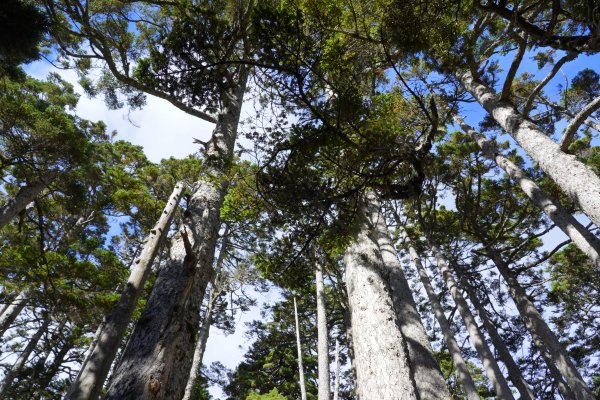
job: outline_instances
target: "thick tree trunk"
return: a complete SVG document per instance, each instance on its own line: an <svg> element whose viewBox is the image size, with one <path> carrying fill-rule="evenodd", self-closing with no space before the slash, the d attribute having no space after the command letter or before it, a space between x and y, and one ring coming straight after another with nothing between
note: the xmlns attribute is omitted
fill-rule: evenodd
<svg viewBox="0 0 600 400"><path fill-rule="evenodd" d="M524 171L507 158L500 154L498 148L475 131L459 117L455 117L455 122L459 124L465 133L467 133L480 147L485 155L492 160L508 174L513 179L517 181L523 191L537 207L541 209L572 241L579 249L585 253L596 266L600 266L600 240L580 223L557 202L550 198L535 182L530 179Z"/></svg>
<svg viewBox="0 0 600 400"><path fill-rule="evenodd" d="M48 328L51 321L50 315L45 315L43 321L29 341L11 368L7 372L0 386L0 399L5 399L7 390L11 387L13 380L23 367L31 354L36 347L39 341Z"/></svg>
<svg viewBox="0 0 600 400"><path fill-rule="evenodd" d="M307 400L307 396L305 384L305 380L303 366L303 358L301 346L300 334L299 321L297 307L296 299L294 296L294 305L295 325L297 345L297 350L298 358L297 356L299 375L299 382L301 393L301 400Z"/></svg>
<svg viewBox="0 0 600 400"><path fill-rule="evenodd" d="M26 208L28 204L38 197L51 182L55 180L59 173L60 172L52 170L46 172L39 177L39 179L28 185L21 188L15 196L15 197L8 200L4 205L0 207L0 228L1 228L13 219L15 216Z"/></svg>
<svg viewBox="0 0 600 400"><path fill-rule="evenodd" d="M465 324L471 342L478 354L488 377L494 389L497 398L502 399L514 399L511 391L496 361L492 352L487 344L483 335L478 326L476 321L469 308L467 303L458 287L447 262L436 245L430 240L427 241L436 259L444 281L448 288L459 312Z"/></svg>
<svg viewBox="0 0 600 400"><path fill-rule="evenodd" d="M229 246L229 228L226 228L223 234L221 247L215 269L204 317L200 329L199 337L196 344L189 377L182 400L191 400L194 388L198 387L198 382L201 375L202 362L213 319L214 304L222 292L221 283L221 272Z"/></svg>
<svg viewBox="0 0 600 400"><path fill-rule="evenodd" d="M317 314L318 358L318 400L329 400L330 396L330 382L329 359L329 349L326 307L326 302L324 288L324 281L322 267L319 260L316 260L316 298L317 302L316 307Z"/></svg>
<svg viewBox="0 0 600 400"><path fill-rule="evenodd" d="M466 70L456 74L464 88L471 93L474 97L502 128L512 136L527 153L540 167L580 208L596 225L600 226L600 178L587 166L581 162L574 156L562 152L559 145L553 141L536 125L529 120L522 117L511 104L501 101L494 91L475 78L470 71Z"/></svg>
<svg viewBox="0 0 600 400"><path fill-rule="evenodd" d="M391 269L383 263L377 240L377 233L373 228L380 214L379 206L374 193L369 193L365 197L359 213L359 231L355 240L346 251L344 258L352 328L354 355L354 363L356 367L356 390L360 400L392 400L417 399L416 389L412 380L408 352L398 319L398 314L394 306L390 284Z"/></svg>
<svg viewBox="0 0 600 400"><path fill-rule="evenodd" d="M491 339L493 345L501 360L505 365L510 379L515 387L519 392L521 400L535 400L535 395L527 382L523 377L519 368L503 339L496 328L496 324L492 321L485 308L478 298L474 291L466 280L462 280L464 288L468 296L476 310L483 324Z"/></svg>
<svg viewBox="0 0 600 400"><path fill-rule="evenodd" d="M459 378L468 400L479 400L480 398L473 380L466 363L461 353L460 347L456 341L449 322L440 303L425 269L421 262L421 258L414 247L411 240L403 227L400 227L399 235L409 253L414 265L417 270L430 302L435 316L440 326L446 345L454 363Z"/></svg>
<svg viewBox="0 0 600 400"><path fill-rule="evenodd" d="M373 221L378 244L383 262L390 272L390 284L394 306L396 310L402 333L407 345L412 377L419 399L440 400L446 400L450 398L450 394L434 354L426 332L424 328L409 286L405 276L395 248L389 236L388 229L383 215L380 211Z"/></svg>
<svg viewBox="0 0 600 400"><path fill-rule="evenodd" d="M212 265L220 223L220 212L227 189L226 173L230 167L234 149L247 73L241 71L237 87L222 96L223 105L212 137L206 147L205 156L205 166L208 178L196 182L178 233L173 236L169 260L166 266L160 270L150 297L129 341L105 399L115 399L134 398L138 400L176 399L182 397L188 380L193 355L190 349L195 347L201 302L204 297L206 287L212 276Z"/></svg>
<svg viewBox="0 0 600 400"><path fill-rule="evenodd" d="M77 377L71 386L65 399L73 400L96 399L100 396L102 388L122 339L136 306L161 244L167 234L181 198L184 188L183 182L178 182L175 187L158 221L145 241L141 254L134 262L134 266L119 300L114 309L104 322L90 354L86 359Z"/></svg>
<svg viewBox="0 0 600 400"><path fill-rule="evenodd" d="M339 357L340 351L339 342L336 338L335 357L335 376L334 385L333 400L338 400L339 398L340 380L340 361Z"/></svg>
<svg viewBox="0 0 600 400"><path fill-rule="evenodd" d="M541 315L529 298L526 293L512 273L508 265L496 250L489 248L485 248L485 252L492 260L498 269L507 284L511 296L526 327L532 335L534 342L539 349L550 369L553 363L564 378L572 393L575 399L580 400L591 400L595 397L577 370L564 347L546 323ZM570 396L569 393L560 391L566 397Z"/></svg>
<svg viewBox="0 0 600 400"><path fill-rule="evenodd" d="M9 329L11 325L26 305L29 299L30 294L29 289L25 289L20 292L4 309L0 318L0 337L3 337L4 333Z"/></svg>

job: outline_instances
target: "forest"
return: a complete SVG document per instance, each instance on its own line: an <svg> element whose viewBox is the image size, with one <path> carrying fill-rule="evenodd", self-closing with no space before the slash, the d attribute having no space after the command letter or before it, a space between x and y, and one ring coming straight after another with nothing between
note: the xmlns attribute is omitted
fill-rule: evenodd
<svg viewBox="0 0 600 400"><path fill-rule="evenodd" d="M600 2L585 0L1 0L0 11L0 399L133 400L299 400L600 399ZM106 122L84 118L77 105L89 99L121 114L136 113L158 98L173 112L210 125L210 133L193 135L180 144L190 156L177 158L165 150L161 162L150 159L143 146L127 141ZM234 367L223 361L236 348L245 352ZM51 72L43 77L33 74L34 64Z"/></svg>

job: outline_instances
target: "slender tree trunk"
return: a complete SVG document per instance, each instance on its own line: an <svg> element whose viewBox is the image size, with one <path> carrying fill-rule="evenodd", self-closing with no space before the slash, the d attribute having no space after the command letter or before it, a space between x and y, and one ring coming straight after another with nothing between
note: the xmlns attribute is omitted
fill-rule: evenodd
<svg viewBox="0 0 600 400"><path fill-rule="evenodd" d="M550 178L565 192L596 225L600 227L600 178L587 166L578 160L575 156L564 153L560 150L560 146L551 139L536 125L527 119L523 118L511 104L501 101L494 91L475 78L470 71L466 70L456 74L461 83L505 131L509 133Z"/></svg>
<svg viewBox="0 0 600 400"><path fill-rule="evenodd" d="M296 299L294 296L294 308L295 322L296 334L297 346L298 360L299 378L299 382L301 393L301 400L307 400L307 396L305 384L305 380L303 367L301 343L300 338L300 332L298 315Z"/></svg>
<svg viewBox="0 0 600 400"><path fill-rule="evenodd" d="M527 382L523 377L519 368L503 339L496 328L496 324L492 321L485 308L481 303L472 288L466 280L462 279L461 281L471 302L477 311L482 322L491 339L494 346L501 360L505 364L510 379L517 390L519 391L521 400L535 400L535 395Z"/></svg>
<svg viewBox="0 0 600 400"><path fill-rule="evenodd" d="M112 400L130 398L140 400L176 399L182 397L188 380L193 355L190 349L195 348L200 307L208 283L212 276L212 265L220 223L220 212L228 186L226 173L230 168L247 76L247 68L241 67L238 85L222 95L223 105L212 137L206 147L204 167L209 177L196 182L178 233L172 238L170 256L166 266L160 270L150 297L129 341L112 383L105 398Z"/></svg>
<svg viewBox="0 0 600 400"><path fill-rule="evenodd" d="M508 174L513 179L517 181L523 191L537 207L541 209L572 241L579 249L585 253L596 266L600 266L600 240L580 223L557 202L552 199L532 180L526 175L528 174L507 158L500 154L498 148L475 131L460 118L455 116L455 122L459 124L465 133L467 133L480 147L485 155L492 160Z"/></svg>
<svg viewBox="0 0 600 400"><path fill-rule="evenodd" d="M421 262L421 258L414 247L411 240L403 227L400 227L399 235L408 251L413 263L417 270L430 302L435 316L440 326L447 347L457 371L458 377L465 392L468 400L479 400L480 398L473 379L461 354L460 347L456 341L449 322L440 303L425 269Z"/></svg>
<svg viewBox="0 0 600 400"><path fill-rule="evenodd" d="M337 400L339 399L340 377L340 362L339 358L340 350L339 342L336 338L335 345L336 343L335 350L335 378L334 385L333 400Z"/></svg>
<svg viewBox="0 0 600 400"><path fill-rule="evenodd" d="M383 263L380 249L377 243L377 233L373 228L380 215L379 205L374 193L369 193L365 196L359 212L359 230L355 240L346 251L344 258L351 318L354 353L354 362L356 366L356 390L360 400L392 400L417 399L416 389L411 378L410 363L408 352L392 297L392 291L390 287L391 269Z"/></svg>
<svg viewBox="0 0 600 400"><path fill-rule="evenodd" d="M7 390L10 388L14 379L24 366L29 357L46 331L51 321L50 315L45 315L42 323L38 328L34 335L30 338L28 343L19 356L11 368L7 372L0 386L0 399L5 399Z"/></svg>
<svg viewBox="0 0 600 400"><path fill-rule="evenodd" d="M395 248L390 238L387 225L383 215L380 211L373 221L378 244L383 262L390 272L390 285L392 292L392 297L397 314L400 327L408 349L411 370L411 376L417 391L418 398L432 400L446 400L450 398L450 394L434 354L426 332L424 328L409 286L405 276Z"/></svg>
<svg viewBox="0 0 600 400"><path fill-rule="evenodd" d="M51 182L55 180L59 173L60 172L52 170L46 172L39 177L39 179L28 185L21 188L15 196L7 201L4 205L0 207L0 229L9 222L19 213L25 209L28 204L38 197Z"/></svg>
<svg viewBox="0 0 600 400"><path fill-rule="evenodd" d="M60 349L55 355L52 361L42 374L38 386L38 391L34 394L34 398L40 398L43 390L48 387L54 378L58 373L61 367L64 362L66 357L69 352L74 346L74 333L70 332L64 343L60 348Z"/></svg>
<svg viewBox="0 0 600 400"><path fill-rule="evenodd" d="M71 386L65 399L73 400L96 399L100 396L102 388L135 308L162 242L167 234L181 198L184 188L183 182L178 182L175 187L159 219L147 238L140 256L135 260L133 268L119 300L112 312L101 325L101 329L89 356L85 360L77 377Z"/></svg>
<svg viewBox="0 0 600 400"><path fill-rule="evenodd" d="M527 328L532 335L534 342L539 349L550 369L553 363L567 383L575 399L580 400L591 400L595 397L577 370L564 347L546 323L541 315L529 298L526 293L512 273L508 265L497 251L486 247L485 252L492 260L497 267L507 284L511 296ZM560 392L566 397L571 395L567 392Z"/></svg>
<svg viewBox="0 0 600 400"><path fill-rule="evenodd" d="M24 308L29 300L30 293L29 289L25 289L20 292L4 309L2 314L0 317L0 337L3 337L4 333L9 329L11 325Z"/></svg>
<svg viewBox="0 0 600 400"><path fill-rule="evenodd" d="M428 243L435 257L444 280L452 296L458 310L465 324L471 343L476 350L481 360L487 375L494 389L497 398L502 399L514 399L511 391L496 361L492 352L487 344L483 335L478 326L474 317L469 309L468 305L457 285L448 264L435 243L434 244L429 238Z"/></svg>
<svg viewBox="0 0 600 400"><path fill-rule="evenodd" d="M328 332L327 323L326 304L322 266L318 260L316 262L316 297L317 303L316 307L317 313L318 354L318 400L329 400L330 396L330 384Z"/></svg>
<svg viewBox="0 0 600 400"><path fill-rule="evenodd" d="M222 242L215 268L213 281L212 282L204 317L200 329L200 333L196 345L189 377L182 400L191 400L194 388L198 387L198 382L201 375L202 362L212 323L214 304L222 292L221 283L221 272L229 246L229 229L227 226L222 237Z"/></svg>

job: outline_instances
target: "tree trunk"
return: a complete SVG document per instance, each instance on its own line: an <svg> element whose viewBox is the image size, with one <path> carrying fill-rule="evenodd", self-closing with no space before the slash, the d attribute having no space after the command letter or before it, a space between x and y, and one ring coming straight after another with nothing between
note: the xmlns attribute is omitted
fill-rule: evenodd
<svg viewBox="0 0 600 400"><path fill-rule="evenodd" d="M200 330L199 337L197 341L190 371L190 376L188 380L182 400L191 400L194 388L198 387L198 381L201 375L202 362L212 323L214 304L222 292L221 285L221 273L229 245L229 228L227 227L223 234L221 247L215 269L204 317Z"/></svg>
<svg viewBox="0 0 600 400"><path fill-rule="evenodd" d="M60 172L52 170L44 173L39 177L39 179L28 185L20 188L17 194L6 202L0 209L0 229L9 222L19 213L25 209L28 204L38 197L51 182L55 180L59 173Z"/></svg>
<svg viewBox="0 0 600 400"><path fill-rule="evenodd" d="M305 380L303 366L302 353L300 337L299 321L297 307L296 299L294 296L294 307L295 323L297 346L298 360L299 378L299 382L301 394L301 400L307 400L307 396L305 384Z"/></svg>
<svg viewBox="0 0 600 400"><path fill-rule="evenodd" d="M70 400L81 399L97 399L101 394L102 388L135 308L162 242L166 236L182 196L184 186L183 182L178 182L175 187L159 219L147 238L140 256L135 260L134 265L125 287L118 302L113 310L103 323L101 329L89 356L85 360L77 377L71 386L65 398Z"/></svg>
<svg viewBox="0 0 600 400"><path fill-rule="evenodd" d="M426 332L424 328L409 286L405 276L395 248L389 236L387 224L382 213L378 212L373 221L375 232L383 263L390 272L390 287L392 291L392 297L397 314L401 330L407 346L411 370L411 377L417 391L418 398L432 400L446 400L450 398L450 394L434 354Z"/></svg>
<svg viewBox="0 0 600 400"><path fill-rule="evenodd" d="M380 215L379 206L374 193L369 193L365 196L359 212L359 231L355 240L346 251L344 258L351 319L354 354L354 363L356 367L356 391L360 400L392 400L417 399L411 373L408 352L392 297L390 282L391 269L383 263L377 240L377 234L372 228Z"/></svg>
<svg viewBox="0 0 600 400"><path fill-rule="evenodd" d="M485 248L485 253L491 258L506 282L511 296L527 328L532 335L534 342L539 349L550 369L553 363L564 378L572 393L575 399L580 400L593 400L594 396L577 370L564 347L546 323L541 315L529 298L524 290L513 275L508 265L496 250L489 248ZM563 396L568 397L569 393L560 391Z"/></svg>
<svg viewBox="0 0 600 400"><path fill-rule="evenodd" d="M502 399L514 399L511 391L496 361L492 352L487 344L483 335L478 326L474 317L469 309L468 305L458 287L447 262L436 245L429 238L428 243L435 257L444 280L451 294L457 308L465 324L471 343L476 350L485 369L487 375L494 389L497 398Z"/></svg>
<svg viewBox="0 0 600 400"><path fill-rule="evenodd" d="M206 147L204 164L208 177L197 182L185 213L178 233L172 238L170 256L166 266L160 270L150 297L129 341L105 399L134 398L138 400L176 399L182 397L188 380L192 359L191 349L195 347L200 307L208 283L212 275L212 265L220 223L220 212L227 189L227 173L231 164L247 75L246 68L242 67L237 86L221 96L223 105L212 137Z"/></svg>
<svg viewBox="0 0 600 400"><path fill-rule="evenodd" d="M522 117L511 104L501 101L494 91L475 78L470 71L466 70L456 74L461 83L505 131L509 133L550 178L563 190L596 225L600 227L600 178L587 166L578 160L575 156L564 153L560 150L560 146L551 139L536 125L529 120Z"/></svg>
<svg viewBox="0 0 600 400"><path fill-rule="evenodd" d="M440 326L447 347L457 371L458 377L464 390L468 400L479 400L480 398L472 377L462 356L460 347L456 341L449 322L440 303L425 269L421 262L421 258L414 247L411 240L403 227L400 227L399 235L409 253L414 265L417 270L430 302L435 316Z"/></svg>
<svg viewBox="0 0 600 400"><path fill-rule="evenodd" d="M333 400L337 400L339 399L340 377L340 362L339 357L340 351L339 342L336 338L335 357L335 378L334 385Z"/></svg>
<svg viewBox="0 0 600 400"><path fill-rule="evenodd" d="M316 260L316 298L317 302L316 306L317 316L318 353L318 400L329 400L330 396L330 382L329 359L329 348L325 293L324 290L324 281L322 267L319 260Z"/></svg>
<svg viewBox="0 0 600 400"><path fill-rule="evenodd" d="M600 267L600 240L580 223L557 202L550 198L535 182L528 178L527 174L520 168L507 158L500 154L498 149L490 142L476 132L459 117L455 117L455 122L459 124L465 133L467 133L480 147L485 155L492 160L508 174L513 179L518 182L523 191L537 207L541 209L572 241L578 248L586 254L595 265Z"/></svg>
<svg viewBox="0 0 600 400"><path fill-rule="evenodd" d="M11 368L7 372L0 386L0 399L5 399L7 390L11 387L13 381L16 376L21 370L43 335L46 331L51 321L50 315L45 315L42 323L38 328L34 335L30 339L28 343L19 356Z"/></svg>
<svg viewBox="0 0 600 400"><path fill-rule="evenodd" d="M498 332L496 325L491 319L487 311L469 284L465 279L461 280L471 302L474 306L482 321L485 328L488 333L497 352L501 360L505 364L510 379L515 387L519 391L521 400L534 400L535 396L528 383L523 377L519 367L512 356L503 339Z"/></svg>
<svg viewBox="0 0 600 400"><path fill-rule="evenodd" d="M4 333L9 329L11 325L24 308L29 300L29 289L25 289L20 292L4 309L2 314L0 317L0 337L3 337Z"/></svg>
<svg viewBox="0 0 600 400"><path fill-rule="evenodd" d="M41 393L44 389L48 387L54 378L58 373L66 357L70 350L74 348L74 340L75 334L71 331L59 351L55 354L54 358L50 364L45 370L40 378L38 388L39 386L38 392L34 393L34 398L39 398L42 396Z"/></svg>

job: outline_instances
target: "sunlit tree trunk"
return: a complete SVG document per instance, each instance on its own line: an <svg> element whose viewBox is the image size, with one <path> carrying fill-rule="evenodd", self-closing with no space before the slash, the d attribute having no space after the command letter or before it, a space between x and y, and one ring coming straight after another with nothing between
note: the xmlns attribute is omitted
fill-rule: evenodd
<svg viewBox="0 0 600 400"><path fill-rule="evenodd" d="M531 334L536 345L550 368L554 364L556 368L564 378L566 383L569 387L575 399L580 400L593 400L594 396L581 376L569 356L566 350L552 331L515 277L507 264L496 250L486 247L485 252L492 260L507 284L509 292L514 302L525 325ZM561 394L566 397L572 396L563 387ZM561 383L559 378L557 383Z"/></svg>
<svg viewBox="0 0 600 400"><path fill-rule="evenodd" d="M477 323L469 308L467 303L458 287L447 262L441 253L436 244L429 239L428 244L433 253L443 277L443 279L450 292L461 317L465 324L471 342L478 354L498 399L514 399L511 391L496 361L492 352L487 344L483 335L479 328Z"/></svg>
<svg viewBox="0 0 600 400"><path fill-rule="evenodd" d="M340 358L339 360L340 351L339 342L336 338L335 357L335 376L334 385L333 400L338 400L339 398L340 380Z"/></svg>
<svg viewBox="0 0 600 400"><path fill-rule="evenodd" d="M330 382L329 359L329 343L327 321L326 304L322 266L317 258L315 271L316 279L316 298L317 302L316 309L317 313L318 359L318 400L329 400L330 396Z"/></svg>
<svg viewBox="0 0 600 400"><path fill-rule="evenodd" d="M408 352L398 319L398 314L394 306L390 284L390 268L383 263L377 240L377 233L373 228L380 215L379 205L374 193L367 193L359 210L358 232L354 241L346 251L344 258L351 319L354 354L354 362L356 370L356 390L360 400L392 400L417 399L414 384L411 378L410 363Z"/></svg>
<svg viewBox="0 0 600 400"><path fill-rule="evenodd" d="M475 78L470 70L465 70L456 74L463 87L470 92L473 96L503 129L510 134L525 151L539 166L579 207L596 225L600 227L600 178L593 171L574 156L562 152L559 145L550 138L536 125L518 113L514 106L499 99L495 92L481 81Z"/></svg>
<svg viewBox="0 0 600 400"><path fill-rule="evenodd" d="M159 272L152 292L124 352L106 396L107 400L129 398L143 400L173 399L182 397L189 377L193 354L190 350L195 347L200 307L208 283L212 276L212 265L220 223L220 212L228 186L226 174L230 167L235 145L235 141L247 76L247 69L242 66L237 86L222 94L222 105L212 137L205 149L204 168L209 178L196 182L177 234L172 238L169 258L165 266Z"/></svg>
<svg viewBox="0 0 600 400"><path fill-rule="evenodd" d="M26 305L29 298L29 289L25 289L20 292L4 309L0 318L0 337L2 337Z"/></svg>
<svg viewBox="0 0 600 400"><path fill-rule="evenodd" d="M441 400L448 400L450 394L434 354L426 332L424 328L409 286L405 276L395 248L390 238L388 228L383 215L380 211L373 220L375 232L383 263L390 272L390 287L392 291L392 297L397 314L403 336L406 342L409 356L411 371L411 376L420 399Z"/></svg>
<svg viewBox="0 0 600 400"><path fill-rule="evenodd" d="M184 188L183 182L178 182L175 187L159 219L144 242L144 246L139 257L134 261L134 265L125 287L118 302L113 310L103 323L90 354L85 360L77 377L71 386L65 399L96 399L100 396L102 388L122 339L136 306L162 242L166 236L181 199Z"/></svg>
<svg viewBox="0 0 600 400"><path fill-rule="evenodd" d="M15 196L7 201L4 205L0 207L0 228L1 228L13 219L18 214L26 208L29 203L36 199L59 174L58 171L51 170L45 173L37 180L21 188Z"/></svg>
<svg viewBox="0 0 600 400"><path fill-rule="evenodd" d="M528 383L522 376L520 369L502 338L498 332L496 325L491 319L483 305L479 300L477 296L466 280L460 280L464 282L463 286L468 296L476 310L483 324L491 339L493 345L501 360L505 364L510 379L515 387L519 392L521 400L534 400L535 396Z"/></svg>
<svg viewBox="0 0 600 400"><path fill-rule="evenodd" d="M307 400L307 395L306 391L303 364L302 357L303 359L301 344L299 321L297 307L296 299L294 296L294 306L295 324L297 347L297 356L299 376L299 383L301 394L301 400Z"/></svg>
<svg viewBox="0 0 600 400"><path fill-rule="evenodd" d="M413 245L411 240L403 227L399 227L399 237L407 249L420 278L429 299L435 316L440 326L446 345L451 356L460 381L468 400L479 400L480 398L473 380L466 363L461 353L460 347L456 341L449 322L439 301L419 255Z"/></svg>

